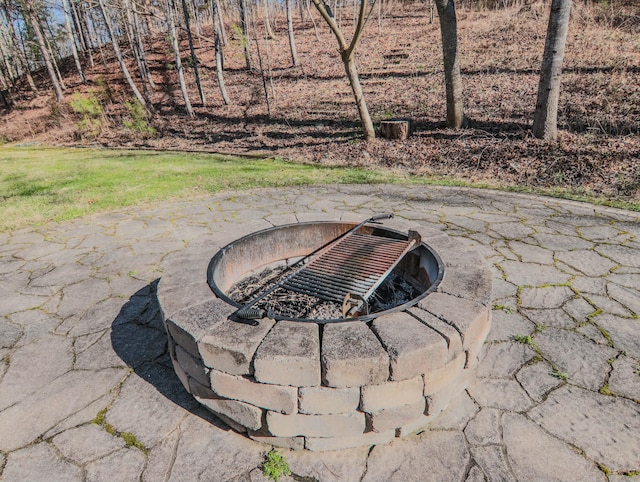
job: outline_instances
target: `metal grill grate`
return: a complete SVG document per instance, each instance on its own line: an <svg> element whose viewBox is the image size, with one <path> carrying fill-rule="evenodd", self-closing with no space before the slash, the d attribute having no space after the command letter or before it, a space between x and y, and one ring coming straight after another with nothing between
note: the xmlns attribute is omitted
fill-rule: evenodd
<svg viewBox="0 0 640 482"><path fill-rule="evenodd" d="M344 237L326 251L308 263L284 282L281 287L289 290L314 296L329 301L342 302L347 293L362 296L365 300L370 296L399 262L416 244L416 239L401 240L355 233Z"/></svg>

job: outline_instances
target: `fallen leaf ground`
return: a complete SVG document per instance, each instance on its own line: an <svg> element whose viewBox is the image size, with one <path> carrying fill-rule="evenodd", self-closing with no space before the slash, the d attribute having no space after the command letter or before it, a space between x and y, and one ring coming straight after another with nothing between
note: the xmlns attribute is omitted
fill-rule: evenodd
<svg viewBox="0 0 640 482"><path fill-rule="evenodd" d="M225 47L225 78L232 103L225 107L217 87L210 28L207 24L196 44L207 103L201 105L191 69L187 70L190 96L197 115L193 120L185 115L169 46L162 33L148 46L151 69L157 86L152 98L157 111L150 122L158 132L147 136L122 126L128 115L123 102L131 97L108 47L95 54L96 66L88 69L89 85L81 85L70 60L66 66L67 100L73 91L103 100L105 115L95 132L79 126L81 118L67 104L57 108L46 88L44 73L40 75L41 94L37 97L23 89L13 109L0 111L0 136L10 142L36 141L51 144L98 144L107 146L205 150L241 153L260 153L313 163L393 168L409 174L443 176L474 182L534 188L560 188L638 203L640 198L640 7L612 8L575 2L567 45L559 112L559 140L549 143L534 138L530 132L549 8L541 2L495 11L459 10L458 21L467 124L462 130L444 128L445 105L438 17L431 23L424 2L407 5L385 3L380 17L374 10L358 50L358 65L368 107L375 122L390 118L411 118L414 130L408 141L361 140L356 109L332 35L315 11L312 22L307 12L303 20L296 13L294 26L301 67L291 67L284 13L272 16L276 39L265 41L263 25L258 21L250 42L255 70L245 70L241 40L228 21L229 44ZM347 33L352 25L353 12L350 8L336 14ZM260 48L270 107L268 112L255 46ZM183 59L188 57L187 42L183 39Z"/></svg>

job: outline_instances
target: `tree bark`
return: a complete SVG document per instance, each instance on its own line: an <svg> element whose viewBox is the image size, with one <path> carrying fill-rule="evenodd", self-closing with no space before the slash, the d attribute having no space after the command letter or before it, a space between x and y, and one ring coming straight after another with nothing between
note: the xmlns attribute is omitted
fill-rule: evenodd
<svg viewBox="0 0 640 482"><path fill-rule="evenodd" d="M262 1L264 5L264 17L265 27L268 39L272 39L276 37L272 29L270 21L269 12L269 5L268 0L262 0Z"/></svg>
<svg viewBox="0 0 640 482"><path fill-rule="evenodd" d="M149 71L144 54L140 33L135 12L135 6L131 0L124 0L123 4L125 12L124 13L131 49L134 55L140 76L143 93L146 102L148 106L152 106L152 102L149 90L147 84L151 85Z"/></svg>
<svg viewBox="0 0 640 482"><path fill-rule="evenodd" d="M248 14L246 0L239 0L240 14L240 19L242 35L242 41L246 65L247 71L252 69L249 46L248 18Z"/></svg>
<svg viewBox="0 0 640 482"><path fill-rule="evenodd" d="M90 68L92 68L96 65L93 56L92 47L87 29L85 16L80 17L79 9L75 3L71 3L73 16L75 22L77 26L77 30L80 34L81 44L83 52L88 55Z"/></svg>
<svg viewBox="0 0 640 482"><path fill-rule="evenodd" d="M36 86L35 82L31 73L31 68L26 54L27 50L21 37L19 40L14 25L12 31L12 40L15 46L15 50L18 54L19 59L26 74L27 79L31 89L34 93L38 93L39 91Z"/></svg>
<svg viewBox="0 0 640 482"><path fill-rule="evenodd" d="M206 105L206 101L200 78L199 72L198 61L195 51L191 29L190 22L190 17L187 5L186 0L182 0L182 5L186 30L189 44L190 54L192 61L196 83L201 101L202 105Z"/></svg>
<svg viewBox="0 0 640 482"><path fill-rule="evenodd" d="M343 61L346 73L353 92L360 119L362 123L362 128L365 140L370 140L375 138L375 130L373 124L363 93L355 61L355 56L352 57L345 60L343 56Z"/></svg>
<svg viewBox="0 0 640 482"><path fill-rule="evenodd" d="M184 71L181 60L179 46L173 14L172 0L166 0L166 8L167 22L171 43L174 53L177 73L182 94L185 104L185 110L190 117L196 117L189 99L184 75Z"/></svg>
<svg viewBox="0 0 640 482"><path fill-rule="evenodd" d="M454 0L435 0L439 18L441 33L446 95L447 117L447 126L454 128L458 128L462 127L464 119L462 85L459 54L457 46L457 23Z"/></svg>
<svg viewBox="0 0 640 482"><path fill-rule="evenodd" d="M71 25L70 10L70 4L69 0L65 0L63 7L65 18L65 24L67 32L68 37L71 45L72 52L74 59L82 84L86 84L86 80L78 54L76 46L75 36L74 36Z"/></svg>
<svg viewBox="0 0 640 482"><path fill-rule="evenodd" d="M291 0L285 0L285 5L287 21L288 33L289 44L291 53L293 67L297 67L299 65L299 61L297 55L297 51L295 43L293 25L291 4Z"/></svg>
<svg viewBox="0 0 640 482"><path fill-rule="evenodd" d="M364 97L355 62L355 50L358 42L363 32L368 16L366 9L367 4L366 0L360 0L360 6L358 20L350 43L347 42L330 9L324 2L324 0L313 0L314 5L330 28L337 40L341 57L355 100L362 126L363 133L365 140L370 140L375 138L375 130Z"/></svg>
<svg viewBox="0 0 640 482"><path fill-rule="evenodd" d="M155 82L154 82L149 68L145 50L143 40L142 42L143 32L140 26L139 15L136 8L135 1L132 6L133 22L133 28L134 38L136 45L142 68L142 75L152 89L155 89Z"/></svg>
<svg viewBox="0 0 640 482"><path fill-rule="evenodd" d="M218 29L220 37L221 45L226 46L228 45L228 41L225 24L224 19L224 15L221 4L217 2L218 25Z"/></svg>
<svg viewBox="0 0 640 482"><path fill-rule="evenodd" d="M552 0L541 70L533 126L533 133L535 137L546 140L554 140L557 136L557 115L561 81L562 67L572 3L572 0Z"/></svg>
<svg viewBox="0 0 640 482"><path fill-rule="evenodd" d="M147 103L136 86L123 59L119 46L114 34L110 19L109 18L103 0L98 0L99 7L105 23L109 37L111 41L117 59L124 75L134 95L140 104L149 112L151 111L151 107Z"/></svg>
<svg viewBox="0 0 640 482"><path fill-rule="evenodd" d="M381 137L388 139L399 140L405 140L409 136L411 128L411 123L407 120L385 120L380 122L380 131Z"/></svg>
<svg viewBox="0 0 640 482"><path fill-rule="evenodd" d="M223 100L226 105L230 105L230 100L227 93L224 80L223 71L223 65L222 48L220 34L220 27L219 27L221 20L219 13L219 7L218 0L211 0L212 15L212 19L214 35L215 60L216 62L216 73L219 87Z"/></svg>
<svg viewBox="0 0 640 482"><path fill-rule="evenodd" d="M25 5L26 14L33 29L40 50L57 98L58 102L62 102L64 99L63 91L58 81L58 78L53 66L52 60L41 28L33 5L31 0L25 0L24 7Z"/></svg>

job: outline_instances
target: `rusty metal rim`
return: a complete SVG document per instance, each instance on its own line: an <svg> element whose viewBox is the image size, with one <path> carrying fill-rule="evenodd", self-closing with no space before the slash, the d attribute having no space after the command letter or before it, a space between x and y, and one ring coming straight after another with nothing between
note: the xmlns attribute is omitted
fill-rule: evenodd
<svg viewBox="0 0 640 482"><path fill-rule="evenodd" d="M441 258L435 250L425 242L421 242L419 246L427 250L433 258L438 269L437 275L429 288L413 299L405 303L386 310L362 316L351 318L329 319L318 319L296 318L278 315L273 316L276 321L281 320L321 324L347 322L357 321L366 322L385 315L405 310L413 306L437 289L444 276L444 265ZM301 223L292 223L268 228L248 234L231 242L219 250L210 261L207 271L207 283L217 297L237 308L242 308L244 305L233 300L220 290L213 280L213 273L216 266L228 249L239 243L256 235L291 227L303 225L332 224L336 223L358 225L354 222L332 221L309 221ZM366 224L377 229L386 231L408 239L408 234L376 224Z"/></svg>

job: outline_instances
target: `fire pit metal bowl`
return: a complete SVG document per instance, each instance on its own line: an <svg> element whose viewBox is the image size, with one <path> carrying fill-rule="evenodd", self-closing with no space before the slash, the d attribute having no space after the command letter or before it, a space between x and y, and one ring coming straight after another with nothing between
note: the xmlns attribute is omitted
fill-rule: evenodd
<svg viewBox="0 0 640 482"><path fill-rule="evenodd" d="M394 439L424 430L470 382L491 323L491 268L481 255L440 231L393 219L383 226L367 225L363 228L366 234L407 240L409 230L416 230L423 241L398 264L397 270L421 289L419 295L390 309L350 319L304 319L274 315L256 320L254 326L232 320L240 305L228 296L228 290L242 278L267 266L297 260L356 224L339 222L301 223L262 230L238 239L216 253L210 252L220 245L216 240L190 248L167 259L157 293L167 331L170 353L175 371L187 391L228 425L255 440L277 446L318 451L388 443Z"/></svg>

